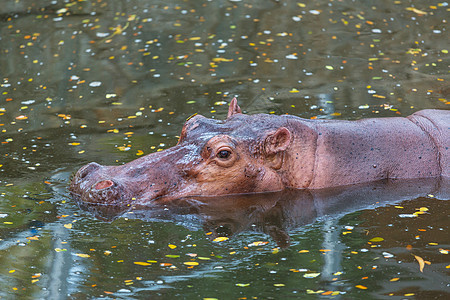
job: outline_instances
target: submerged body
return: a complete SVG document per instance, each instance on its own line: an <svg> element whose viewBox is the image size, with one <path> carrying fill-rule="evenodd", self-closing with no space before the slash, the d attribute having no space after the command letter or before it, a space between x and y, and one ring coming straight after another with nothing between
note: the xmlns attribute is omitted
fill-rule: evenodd
<svg viewBox="0 0 450 300"><path fill-rule="evenodd" d="M208 119L198 115L185 122L178 145L163 151L151 154L120 166L102 166L92 162L80 169L74 177L69 189L74 196L85 202L103 204L143 204L155 201L166 201L191 196L215 196L231 194L266 192L282 190L286 188L307 189L317 189L354 184L389 178L421 178L442 176L450 178L450 111L440 110L422 110L406 118L378 118L355 121L321 120L309 120L287 115L279 116L262 114L254 115L243 115L234 98L231 103L227 119L223 121Z"/></svg>

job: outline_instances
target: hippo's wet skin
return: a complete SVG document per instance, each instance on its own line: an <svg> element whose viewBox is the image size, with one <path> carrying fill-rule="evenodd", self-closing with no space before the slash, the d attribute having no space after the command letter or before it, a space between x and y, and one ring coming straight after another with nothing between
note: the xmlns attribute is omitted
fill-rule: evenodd
<svg viewBox="0 0 450 300"><path fill-rule="evenodd" d="M121 205L125 204L148 204L155 201L164 202L188 196L215 196L231 194L266 192L282 190L286 188L317 189L374 181L389 178L418 178L450 176L449 150L450 144L450 111L440 110L422 110L406 118L378 118L355 121L321 120L309 120L287 115L279 116L262 114L252 115L243 115L234 98L225 121L210 119L198 115L188 120L183 127L179 143L175 146L164 151L153 153L120 166L102 166L96 163L91 163L81 168L74 177L69 188L73 197L88 203Z"/></svg>

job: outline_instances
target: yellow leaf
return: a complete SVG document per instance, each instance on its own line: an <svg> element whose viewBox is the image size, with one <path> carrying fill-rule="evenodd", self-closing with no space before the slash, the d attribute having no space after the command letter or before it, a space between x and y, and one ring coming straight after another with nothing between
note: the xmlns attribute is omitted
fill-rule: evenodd
<svg viewBox="0 0 450 300"><path fill-rule="evenodd" d="M200 264L197 262L184 262L185 265L192 266L196 266Z"/></svg>
<svg viewBox="0 0 450 300"><path fill-rule="evenodd" d="M379 237L375 237L369 240L371 242L379 242L384 241L384 238Z"/></svg>
<svg viewBox="0 0 450 300"><path fill-rule="evenodd" d="M359 288L360 289L364 289L364 290L368 288L362 285L356 285L355 287Z"/></svg>
<svg viewBox="0 0 450 300"><path fill-rule="evenodd" d="M212 60L215 62L229 62L233 61L233 59L219 58L213 58Z"/></svg>
<svg viewBox="0 0 450 300"><path fill-rule="evenodd" d="M420 257L415 255L413 255L417 261L418 261L419 265L420 272L423 272L423 269L425 264L424 260Z"/></svg>
<svg viewBox="0 0 450 300"><path fill-rule="evenodd" d="M306 292L308 294L317 294L325 292L324 290L320 290L316 291L309 289L307 289Z"/></svg>
<svg viewBox="0 0 450 300"><path fill-rule="evenodd" d="M167 246L171 249L174 249L178 246L171 244L170 244Z"/></svg>
<svg viewBox="0 0 450 300"><path fill-rule="evenodd" d="M64 227L68 229L72 229L73 224L71 223L67 223L69 224L64 224Z"/></svg>
<svg viewBox="0 0 450 300"><path fill-rule="evenodd" d="M413 7L407 7L406 10L411 11L417 14L422 15L427 15L428 13L424 11L417 9Z"/></svg>
<svg viewBox="0 0 450 300"><path fill-rule="evenodd" d="M391 282L395 282L399 280L399 278L394 278L390 279Z"/></svg>
<svg viewBox="0 0 450 300"><path fill-rule="evenodd" d="M220 242L225 241L229 239L228 237L218 237L214 239L213 242Z"/></svg>
<svg viewBox="0 0 450 300"><path fill-rule="evenodd" d="M84 258L89 258L90 256L91 255L79 253L77 253L74 255Z"/></svg>
<svg viewBox="0 0 450 300"><path fill-rule="evenodd" d="M298 251L298 253L307 253L310 251L308 250L302 250Z"/></svg>
<svg viewBox="0 0 450 300"><path fill-rule="evenodd" d="M307 273L303 275L303 277L308 278L314 278L319 276L321 274L319 273Z"/></svg>
<svg viewBox="0 0 450 300"><path fill-rule="evenodd" d="M241 287L246 287L250 285L249 283L245 284L240 283L236 284L236 286Z"/></svg>
<svg viewBox="0 0 450 300"><path fill-rule="evenodd" d="M134 262L134 264L144 266L148 266L152 264L145 262L144 262Z"/></svg>

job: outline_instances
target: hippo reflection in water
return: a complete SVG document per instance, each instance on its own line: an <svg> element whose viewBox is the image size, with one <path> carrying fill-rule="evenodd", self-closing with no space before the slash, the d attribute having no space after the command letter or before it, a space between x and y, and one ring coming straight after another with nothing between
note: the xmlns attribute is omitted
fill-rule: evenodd
<svg viewBox="0 0 450 300"><path fill-rule="evenodd" d="M332 120L309 120L287 115L278 116L262 114L244 115L234 98L230 104L227 119L223 121L210 119L197 115L186 121L177 145L164 151L153 153L120 166L102 166L96 163L91 163L81 168L74 177L69 188L72 195L81 202L110 205L165 203L184 197L199 196L215 196L280 191L288 188L312 190L369 182L384 179L450 177L449 151L450 143L450 112L445 110L423 110L405 118L377 118L354 121Z"/></svg>
<svg viewBox="0 0 450 300"><path fill-rule="evenodd" d="M167 202L161 205L157 202L143 205L135 204L127 206L119 205L99 205L94 203L78 202L81 208L90 212L98 218L109 222L121 217L146 221L170 221L192 230L203 229L211 240L220 237L231 237L243 231L253 231L266 233L283 249L290 245L290 240L289 232L293 229L323 219L329 220L338 218L349 213L414 199L433 195L433 200L450 200L450 178L442 177L396 180L383 179L373 182L329 188L312 190L304 189L287 189L278 192L245 194L210 197L186 197Z"/></svg>

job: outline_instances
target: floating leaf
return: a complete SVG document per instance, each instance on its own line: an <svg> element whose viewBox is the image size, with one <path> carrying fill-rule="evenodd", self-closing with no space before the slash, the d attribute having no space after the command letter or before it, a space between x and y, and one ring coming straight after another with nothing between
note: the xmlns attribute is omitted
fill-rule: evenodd
<svg viewBox="0 0 450 300"><path fill-rule="evenodd" d="M246 287L251 285L249 283L245 284L241 283L237 283L236 286L241 287Z"/></svg>
<svg viewBox="0 0 450 300"><path fill-rule="evenodd" d="M406 10L411 11L417 14L422 15L427 15L428 13L426 12L413 7L407 7Z"/></svg>
<svg viewBox="0 0 450 300"><path fill-rule="evenodd" d="M423 272L423 267L424 269L425 264L424 260L420 257L415 255L413 255L418 262L419 264L419 268L420 272Z"/></svg>
<svg viewBox="0 0 450 300"><path fill-rule="evenodd" d="M167 246L171 249L174 249L178 246L171 244L170 244Z"/></svg>
<svg viewBox="0 0 450 300"><path fill-rule="evenodd" d="M308 294L319 294L325 292L324 290L320 290L316 291L309 289L307 289L306 292Z"/></svg>
<svg viewBox="0 0 450 300"><path fill-rule="evenodd" d="M79 253L77 253L74 255L84 258L89 258L90 256L91 255Z"/></svg>
<svg viewBox="0 0 450 300"><path fill-rule="evenodd" d="M319 273L307 273L302 276L305 278L314 278L319 276L321 274Z"/></svg>
<svg viewBox="0 0 450 300"><path fill-rule="evenodd" d="M218 237L214 239L213 242L220 242L225 241L229 239L228 237Z"/></svg>
<svg viewBox="0 0 450 300"><path fill-rule="evenodd" d="M209 260L212 258L206 257L198 257L198 259L203 260Z"/></svg>
<svg viewBox="0 0 450 300"><path fill-rule="evenodd" d="M144 262L134 262L134 264L144 266L148 266L152 264L145 262Z"/></svg>
<svg viewBox="0 0 450 300"><path fill-rule="evenodd" d="M248 245L249 247L256 246L260 246L264 245L269 243L268 242L258 241L256 242L254 242Z"/></svg>
<svg viewBox="0 0 450 300"><path fill-rule="evenodd" d="M200 264L197 262L184 262L185 265L192 266L196 266Z"/></svg>
<svg viewBox="0 0 450 300"><path fill-rule="evenodd" d="M399 280L399 278L394 278L390 279L391 282L395 282Z"/></svg>
<svg viewBox="0 0 450 300"><path fill-rule="evenodd" d="M168 263L160 263L160 266L165 267L171 266L174 264Z"/></svg>
<svg viewBox="0 0 450 300"><path fill-rule="evenodd" d="M375 237L369 240L371 242L379 242L384 241L384 238L380 237Z"/></svg>
<svg viewBox="0 0 450 300"><path fill-rule="evenodd" d="M64 224L64 227L68 229L72 229L73 225L72 223L67 223L69 224Z"/></svg>
<svg viewBox="0 0 450 300"><path fill-rule="evenodd" d="M359 289L365 289L363 290L367 289L367 287L362 285L356 285L355 287Z"/></svg>

